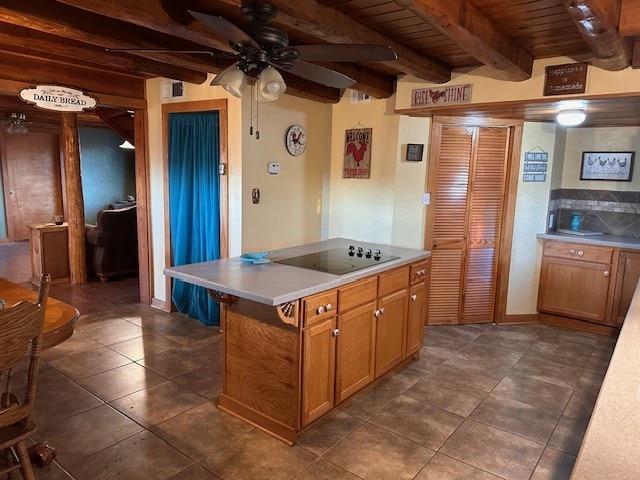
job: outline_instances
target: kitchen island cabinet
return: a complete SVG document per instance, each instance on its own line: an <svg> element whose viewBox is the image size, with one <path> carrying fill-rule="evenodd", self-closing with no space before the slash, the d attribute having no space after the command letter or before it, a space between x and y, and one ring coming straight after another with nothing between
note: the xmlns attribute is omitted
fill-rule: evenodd
<svg viewBox="0 0 640 480"><path fill-rule="evenodd" d="M223 302L222 331L224 338L223 387L219 400L219 407L291 445L301 430L379 377L412 358L422 345L422 337L418 338L416 324L425 325L424 309L409 308L411 286L416 305L427 303L424 282L410 280L413 275L421 280L428 267L429 252L395 247L382 247L394 259L343 275L336 275L299 268L277 263L278 259L337 246L345 247L355 241L335 238L326 242L274 252L271 256L274 264L248 265L233 259L167 268L165 274L208 288L216 298ZM408 328L410 310L413 314L411 335ZM246 281L237 280L245 275Z"/></svg>

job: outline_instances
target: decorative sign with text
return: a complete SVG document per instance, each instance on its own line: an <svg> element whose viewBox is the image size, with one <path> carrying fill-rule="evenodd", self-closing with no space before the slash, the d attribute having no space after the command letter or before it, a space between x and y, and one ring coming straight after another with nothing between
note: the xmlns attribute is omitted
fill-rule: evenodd
<svg viewBox="0 0 640 480"><path fill-rule="evenodd" d="M577 63L549 66L545 67L545 73L544 96L556 95L575 94L585 93L588 62L582 63Z"/></svg>
<svg viewBox="0 0 640 480"><path fill-rule="evenodd" d="M372 128L362 128L360 129L345 130L345 140L344 161L343 178L355 178L366 179L370 178L371 156Z"/></svg>
<svg viewBox="0 0 640 480"><path fill-rule="evenodd" d="M471 102L471 98L472 84L465 84L439 88L434 88L416 89L412 90L411 99L411 107L435 106L467 103Z"/></svg>
<svg viewBox="0 0 640 480"><path fill-rule="evenodd" d="M97 103L95 98L85 94L79 90L67 87L50 85L42 85L34 88L24 89L20 91L20 98L28 103L33 104L42 109L49 110L67 112L80 112L95 108Z"/></svg>
<svg viewBox="0 0 640 480"><path fill-rule="evenodd" d="M541 150L538 152L531 151L524 154L524 165L523 182L545 182L547 175L548 153Z"/></svg>

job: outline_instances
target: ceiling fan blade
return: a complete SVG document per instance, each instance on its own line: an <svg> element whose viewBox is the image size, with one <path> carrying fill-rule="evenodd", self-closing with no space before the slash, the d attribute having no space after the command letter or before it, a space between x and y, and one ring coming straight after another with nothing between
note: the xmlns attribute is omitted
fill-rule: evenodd
<svg viewBox="0 0 640 480"><path fill-rule="evenodd" d="M380 45L354 44L352 45L344 44L329 44L325 45L299 45L292 47L300 53L299 59L305 61L351 62L370 62L396 60L397 56L395 52L390 46Z"/></svg>
<svg viewBox="0 0 640 480"><path fill-rule="evenodd" d="M262 50L260 46L256 41L237 26L220 16L215 16L199 12L189 10L187 12L214 32L232 43L240 45L249 45L253 47L257 50Z"/></svg>
<svg viewBox="0 0 640 480"><path fill-rule="evenodd" d="M321 66L301 61L294 61L291 67L284 68L277 65L276 66L297 76L331 87L343 89L351 86L357 82L348 76L347 76Z"/></svg>
<svg viewBox="0 0 640 480"><path fill-rule="evenodd" d="M234 52L227 52L211 50L178 50L155 48L105 48L105 52L130 53L142 52L153 53L168 53L191 54L205 54L213 57L228 58L237 58L238 54Z"/></svg>

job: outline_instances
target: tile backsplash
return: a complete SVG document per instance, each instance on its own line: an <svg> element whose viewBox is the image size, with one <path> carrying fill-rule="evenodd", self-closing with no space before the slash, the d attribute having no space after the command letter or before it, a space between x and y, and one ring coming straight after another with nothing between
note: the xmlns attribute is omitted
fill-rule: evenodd
<svg viewBox="0 0 640 480"><path fill-rule="evenodd" d="M571 215L578 212L581 216L581 230L599 231L605 234L640 237L640 191L622 191L571 189L556 189L550 191L549 214L553 221L549 230L570 229Z"/></svg>

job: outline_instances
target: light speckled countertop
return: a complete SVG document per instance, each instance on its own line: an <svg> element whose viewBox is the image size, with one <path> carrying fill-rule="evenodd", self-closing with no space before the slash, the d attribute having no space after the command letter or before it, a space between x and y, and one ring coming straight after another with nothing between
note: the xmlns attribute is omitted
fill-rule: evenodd
<svg viewBox="0 0 640 480"><path fill-rule="evenodd" d="M343 285L350 282L400 266L428 258L431 253L427 251L363 242L351 239L337 238L275 251L267 256L272 263L255 265L244 263L239 257L179 266L169 267L164 270L165 275L213 290L273 306ZM380 248L384 254L401 257L400 258L342 275L338 275L276 263L272 261L334 248L346 248L350 245L361 246L365 248Z"/></svg>
<svg viewBox="0 0 640 480"><path fill-rule="evenodd" d="M572 242L586 244L606 246L628 250L640 250L640 238L636 237L609 235L585 236L567 234L556 232L551 232L547 233L541 233L537 234L537 238L559 241Z"/></svg>
<svg viewBox="0 0 640 480"><path fill-rule="evenodd" d="M639 283L619 336L617 343L599 394L571 476L571 480L600 480L604 479L627 480L636 480L640 478L640 299L640 283Z"/></svg>

